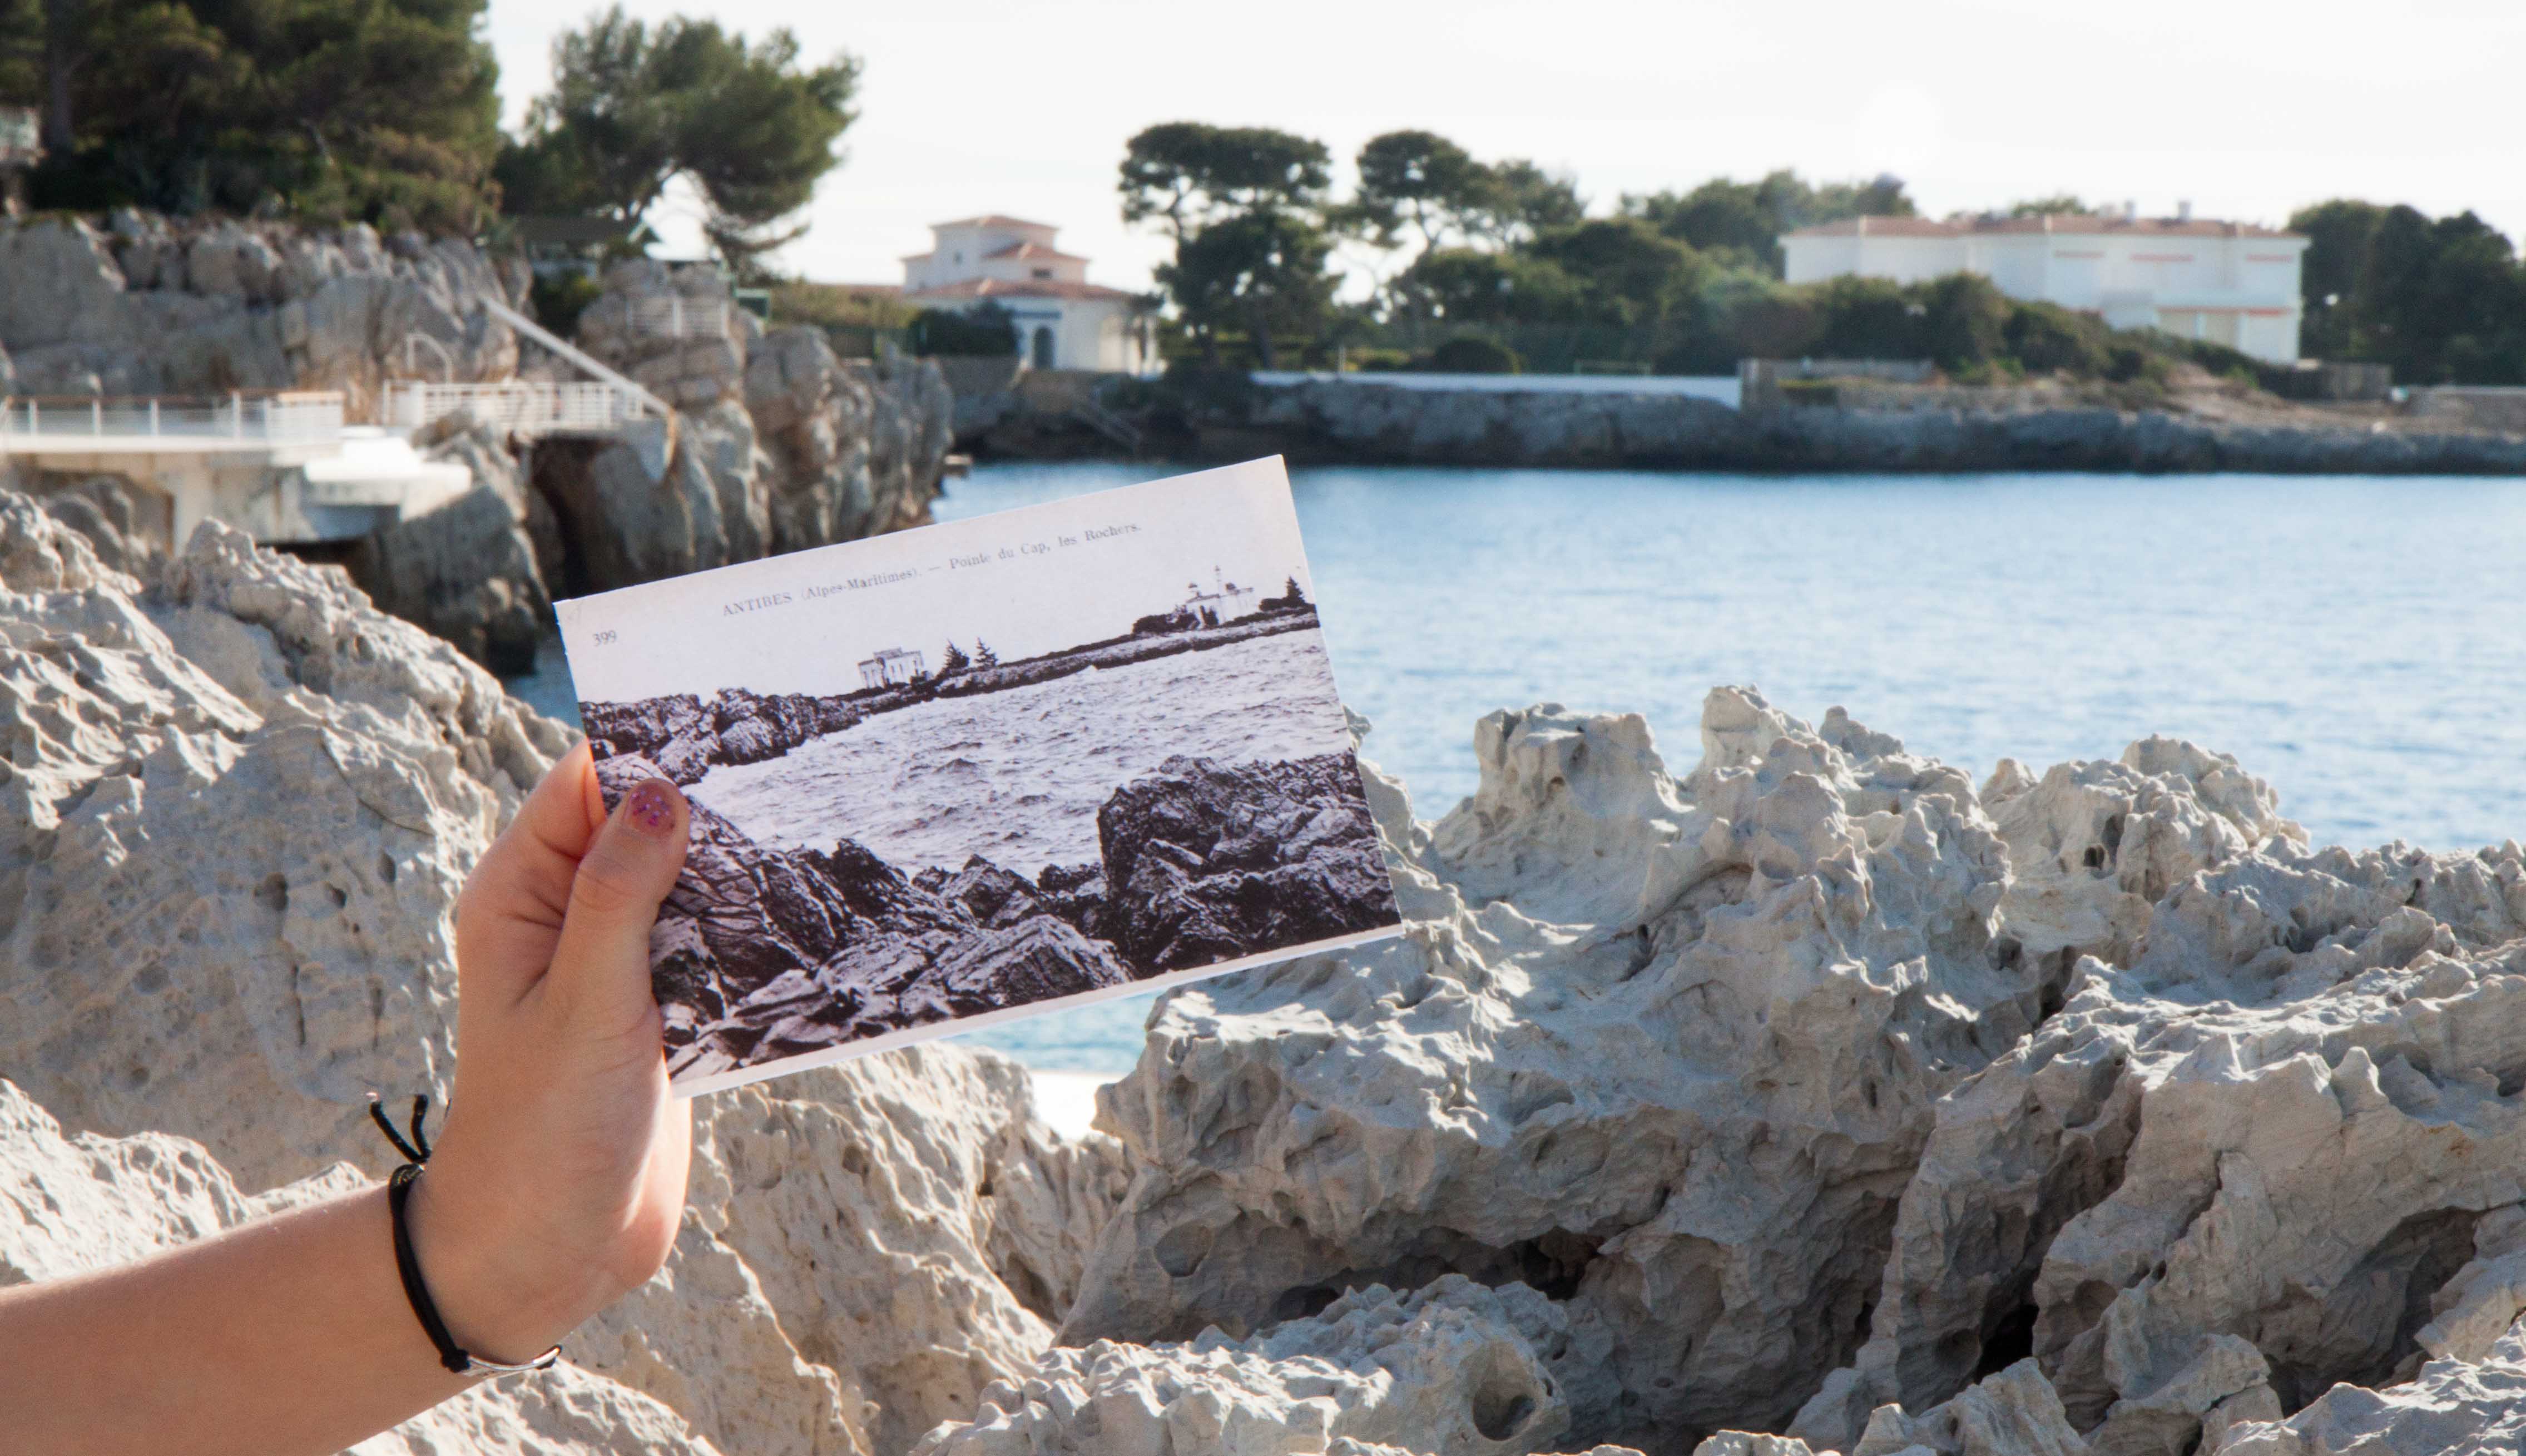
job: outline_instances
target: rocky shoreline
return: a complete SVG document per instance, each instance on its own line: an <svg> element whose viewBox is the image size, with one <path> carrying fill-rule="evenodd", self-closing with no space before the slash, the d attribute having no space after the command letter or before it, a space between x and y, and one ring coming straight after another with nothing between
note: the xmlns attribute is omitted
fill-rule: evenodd
<svg viewBox="0 0 2526 1456"><path fill-rule="evenodd" d="M837 694L759 694L738 688L724 689L707 702L689 693L619 703L581 701L580 722L604 753L638 754L679 785L697 783L714 766L753 763L776 758L817 736L847 729L871 716L941 697L960 697L1037 684L1086 672L1128 665L1320 626L1312 606L1207 628L1135 635L962 672L940 680Z"/></svg>
<svg viewBox="0 0 2526 1456"><path fill-rule="evenodd" d="M1355 761L1345 753L1292 762L1226 766L1179 756L1116 790L1099 812L1099 863L1045 867L1033 879L975 855L956 873L932 868L910 878L848 838L826 849L766 849L700 801L686 877L664 904L652 941L672 1073L703 1077L977 1013L1119 987L1165 974L1391 926L1394 913ZM610 799L659 771L646 758L617 754L599 759L598 774Z"/></svg>
<svg viewBox="0 0 2526 1456"><path fill-rule="evenodd" d="M528 671L551 623L550 600L927 523L944 470L953 400L935 364L839 360L817 327L761 328L715 270L635 259L614 265L577 326L577 345L671 404L673 420L645 419L615 432L512 436L460 412L422 428L413 441L424 456L468 467L472 488L323 553L345 566L372 599L507 674ZM467 240L233 220L181 220L123 209L109 218L0 219L0 396L188 397L270 390L340 390L350 422L373 421L390 381L409 377L471 383L579 377L482 306L486 298L524 308L530 279L523 257L495 258ZM37 470L0 459L0 483L50 500L88 499L144 555L174 552L164 492L113 471ZM673 303L725 326L671 332L647 326Z"/></svg>
<svg viewBox="0 0 2526 1456"><path fill-rule="evenodd" d="M1345 377L1258 384L1234 376L1164 387L1135 418L1155 453L1191 462L1222 462L1278 454L1304 465L1413 465L1786 473L1942 473L2035 472L2411 475L2513 475L2526 473L2526 435L2481 430L2389 427L2379 423L2247 423L2181 413L2101 408L1937 408L1878 410L1810 405L1751 412L1678 394L1404 388ZM1072 458L1112 453L1111 441L1063 418L1023 416L979 418L959 445L993 458Z"/></svg>
<svg viewBox="0 0 2526 1456"><path fill-rule="evenodd" d="M1640 718L1531 707L1478 725L1479 791L1433 823L1368 764L1361 778L1408 926L1401 939L1186 986L1158 1002L1137 1067L1098 1096L1097 1131L1070 1139L1043 1126L1015 1065L938 1043L697 1099L692 1202L660 1277L574 1336L556 1376L481 1386L362 1451L932 1456L1528 1456L1611 1441L1651 1456L2371 1455L2505 1449L2526 1408L2526 853L2314 846L2244 766L2187 742L2146 738L2112 760L1997 768L1980 783L1836 711L1813 723L1725 687L1704 704L1695 767L1672 774ZM570 735L513 702L454 648L376 610L343 579L208 527L174 560L118 570L64 517L0 493L0 690L13 729L0 890L0 1282L97 1269L383 1173L361 1109L370 1089L444 1091L455 1005L449 912L468 867ZM973 922L1085 915L1072 879L975 871L910 889Z"/></svg>

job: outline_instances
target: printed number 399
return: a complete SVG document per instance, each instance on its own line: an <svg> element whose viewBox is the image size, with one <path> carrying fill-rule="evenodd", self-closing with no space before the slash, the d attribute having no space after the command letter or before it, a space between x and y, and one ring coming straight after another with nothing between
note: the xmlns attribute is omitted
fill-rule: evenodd
<svg viewBox="0 0 2526 1456"><path fill-rule="evenodd" d="M618 638L618 631L611 629L597 631L593 634L592 645L601 646L613 643Z"/></svg>

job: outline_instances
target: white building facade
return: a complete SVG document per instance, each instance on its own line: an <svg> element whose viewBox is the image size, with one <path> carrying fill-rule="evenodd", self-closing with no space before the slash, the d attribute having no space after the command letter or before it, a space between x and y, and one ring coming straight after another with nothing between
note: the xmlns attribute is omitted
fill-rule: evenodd
<svg viewBox="0 0 2526 1456"><path fill-rule="evenodd" d="M874 689L909 682L921 677L926 671L925 655L916 650L894 649L880 650L870 659L860 661L857 665L863 678L864 687Z"/></svg>
<svg viewBox="0 0 2526 1456"><path fill-rule="evenodd" d="M1020 352L1032 368L1142 374L1157 367L1150 302L1139 295L1086 281L1087 258L1058 251L1054 226L990 215L933 225L934 242L930 252L904 257L903 300L914 307L969 311L989 302L1009 310L1018 328Z"/></svg>
<svg viewBox="0 0 2526 1456"><path fill-rule="evenodd" d="M1963 271L1983 275L2011 297L2092 313L2115 328L2155 327L2184 338L2211 341L2275 364L2297 361L2302 309L2300 275L2307 237L2255 226L2192 218L2187 207L2174 218L2142 219L2133 212L2088 216L1849 219L1783 234L1787 281L1798 284L1853 275L1909 284Z"/></svg>

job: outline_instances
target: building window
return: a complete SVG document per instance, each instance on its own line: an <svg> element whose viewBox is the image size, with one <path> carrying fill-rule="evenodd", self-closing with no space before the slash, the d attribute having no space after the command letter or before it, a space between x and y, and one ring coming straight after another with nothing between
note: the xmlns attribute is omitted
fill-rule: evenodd
<svg viewBox="0 0 2526 1456"><path fill-rule="evenodd" d="M1032 270L1032 277L1038 279L1051 279L1054 272L1048 268L1036 268Z"/></svg>

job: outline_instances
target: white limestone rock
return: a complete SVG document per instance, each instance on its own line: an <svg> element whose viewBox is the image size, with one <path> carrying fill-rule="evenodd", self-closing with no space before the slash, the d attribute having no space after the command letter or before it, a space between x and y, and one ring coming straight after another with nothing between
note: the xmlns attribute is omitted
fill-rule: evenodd
<svg viewBox="0 0 2526 1456"><path fill-rule="evenodd" d="M1492 1289L1452 1275L1410 1296L1375 1285L1342 1297L1314 1317L1288 1322L1238 1343L1212 1330L1188 1344L1146 1347L1099 1340L1084 1349L1053 1349L1026 1378L992 1386L972 1422L941 1426L914 1448L918 1456L995 1456L1001 1452L1086 1453L1115 1456L1273 1456L1323 1451L1333 1439L1446 1456L1521 1456L1567 1430L1569 1410L1538 1348L1568 1337L1565 1318L1553 1302L1521 1284Z"/></svg>
<svg viewBox="0 0 2526 1456"><path fill-rule="evenodd" d="M2383 1388L2338 1384L2284 1421L2275 1410L2267 1418L2234 1425L2200 1449L2222 1456L2505 1456L2518 1450L2520 1431L2526 1429L2526 1325L2503 1331L2479 1361L2446 1358L2429 1360L2410 1381Z"/></svg>
<svg viewBox="0 0 2526 1456"><path fill-rule="evenodd" d="M2526 1171L2526 1106L2514 1094L2515 1070L2526 1065L2526 853L2513 843L2468 855L2302 849L2281 835L2175 885L2154 907L2140 953L2128 968L2082 959L2063 1012L1945 1102L1898 1219L1871 1336L1852 1367L1830 1379L1792 1429L1818 1445L1846 1441L1869 1407L1890 1399L1914 1408L1946 1397L1998 1348L2038 1357L2077 1428L2101 1449L2185 1449L2206 1426L2299 1407L2339 1381L2375 1386L2409 1377L2427 1346L2473 1353L2518 1312L2506 1304Z"/></svg>
<svg viewBox="0 0 2526 1456"><path fill-rule="evenodd" d="M41 393L207 394L232 389L328 388L346 391L354 418L366 418L412 333L427 335L447 351L455 378L503 378L516 373L519 342L511 329L480 309L480 298L510 296L509 282L484 255L461 239L381 238L363 225L328 230L228 220L183 223L125 210L103 231L70 217L0 222L0 346L16 356L23 390Z"/></svg>
<svg viewBox="0 0 2526 1456"><path fill-rule="evenodd" d="M1638 719L1587 718L1551 708L1492 716L1478 730L1482 788L1425 836L1398 824L1394 796L1375 790L1410 929L1404 939L1347 959L1317 958L1187 988L1161 1003L1139 1067L1099 1097L1099 1118L1132 1151L1136 1180L1098 1250L1063 1338L1187 1339L1210 1324L1238 1335L1308 1312L1351 1286L1415 1287L1446 1272L1532 1284L1567 1305L1571 1344L1553 1365L1581 1438L1636 1438L1667 1449L1681 1433L1781 1423L1861 1337L1898 1197L1932 1125L1932 1102L2029 1029L2042 987L1996 953L1992 920L2004 888L2004 853L1967 779L1836 715L1812 730L1742 689L1720 689L1704 710L1704 764L1682 781L1667 778Z"/></svg>
<svg viewBox="0 0 2526 1456"><path fill-rule="evenodd" d="M127 1263L306 1201L363 1185L364 1180L340 1167L314 1180L257 1198L240 1193L227 1172L196 1142L157 1132L119 1138L70 1135L19 1087L0 1079L0 1286L61 1278ZM541 1376L479 1385L404 1426L352 1448L361 1456L415 1456L459 1450L480 1456L715 1456L715 1449L665 1406L567 1363Z"/></svg>
<svg viewBox="0 0 2526 1456"><path fill-rule="evenodd" d="M448 645L371 609L339 576L254 548L235 532L208 525L151 592L99 565L85 542L20 496L0 500L0 699L14 762L0 833L0 929L11 973L0 977L0 1068L81 1131L173 1131L219 1147L249 1180L275 1183L368 1150L363 1098L371 1087L445 1088L454 994L449 917L464 871L569 739L564 730L516 704Z"/></svg>

